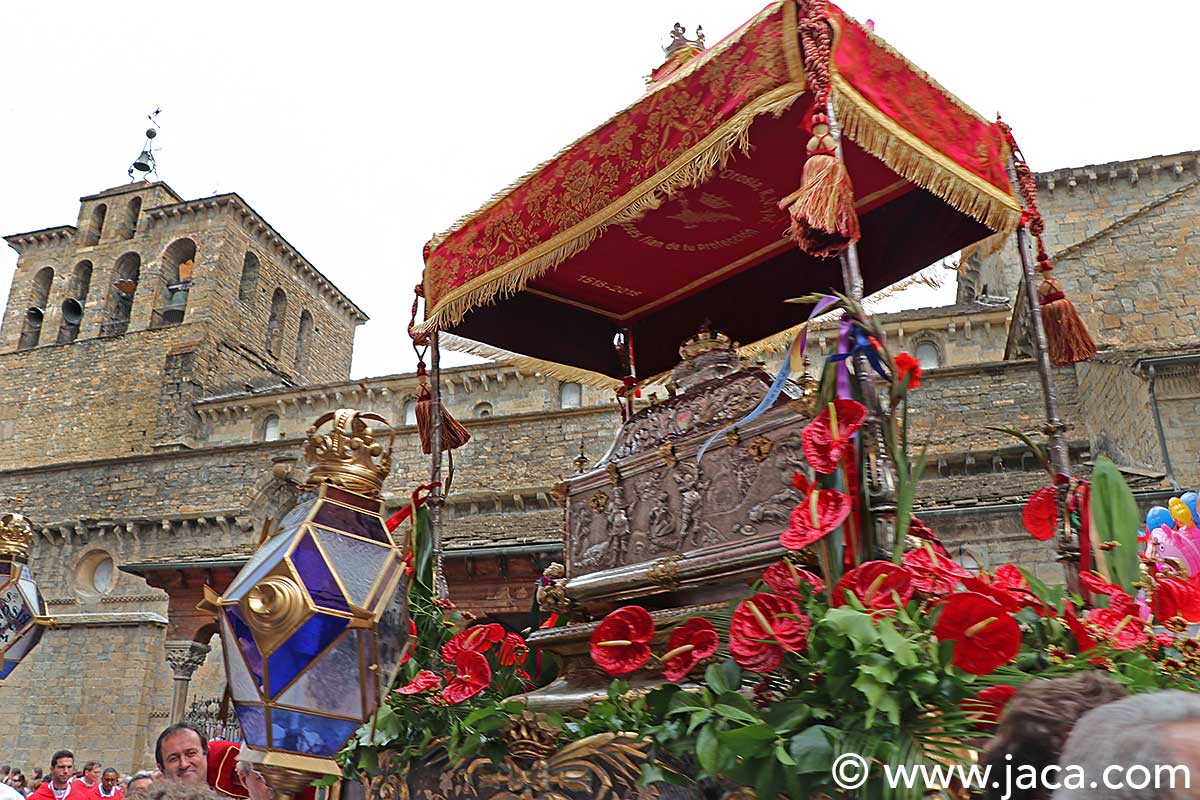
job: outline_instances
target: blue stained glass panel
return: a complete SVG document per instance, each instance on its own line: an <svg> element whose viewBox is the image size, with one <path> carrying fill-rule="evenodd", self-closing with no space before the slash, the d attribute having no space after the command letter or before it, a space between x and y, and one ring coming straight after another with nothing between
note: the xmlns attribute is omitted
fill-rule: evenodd
<svg viewBox="0 0 1200 800"><path fill-rule="evenodd" d="M313 518L313 522L344 532L354 534L391 546L391 541L379 516L366 513L330 502L323 502Z"/></svg>
<svg viewBox="0 0 1200 800"><path fill-rule="evenodd" d="M286 529L298 525L305 520L309 512L317 500L316 495L312 493L307 493L298 500L298 504L291 509L279 522L279 528Z"/></svg>
<svg viewBox="0 0 1200 800"><path fill-rule="evenodd" d="M4 654L4 658L18 661L25 657L39 642L45 629L39 625L35 625L24 635L19 637L16 641Z"/></svg>
<svg viewBox="0 0 1200 800"><path fill-rule="evenodd" d="M261 706L246 705L235 703L235 708L246 744L252 747L268 747L266 728L265 709Z"/></svg>
<svg viewBox="0 0 1200 800"><path fill-rule="evenodd" d="M273 708L271 714L271 747L319 756L331 756L338 752L349 737L359 726L360 722L335 719L299 712Z"/></svg>
<svg viewBox="0 0 1200 800"><path fill-rule="evenodd" d="M348 624L348 619L317 613L311 617L274 652L268 658L268 695L272 697L277 695L303 670L307 667L338 637Z"/></svg>
<svg viewBox="0 0 1200 800"><path fill-rule="evenodd" d="M284 552L295 536L297 529L293 528L278 534L263 545L246 564L234 579L224 594L227 599L239 599L283 559Z"/></svg>
<svg viewBox="0 0 1200 800"><path fill-rule="evenodd" d="M365 607L366 600L392 549L375 543L343 535L314 526L312 530L345 588L351 602L356 606Z"/></svg>
<svg viewBox="0 0 1200 800"><path fill-rule="evenodd" d="M298 708L362 719L363 715L362 691L360 687L362 670L360 660L358 631L351 630L347 634L276 699L278 703Z"/></svg>
<svg viewBox="0 0 1200 800"><path fill-rule="evenodd" d="M10 673L18 666L18 662L12 661L4 661L0 663L0 679L7 678Z"/></svg>
<svg viewBox="0 0 1200 800"><path fill-rule="evenodd" d="M262 684L263 662L262 656L250 628L243 618L240 608L236 606L225 606L228 623L253 677L261 688Z"/></svg>
<svg viewBox="0 0 1200 800"><path fill-rule="evenodd" d="M334 610L349 612L349 606L337 584L335 579L324 559L313 542L311 535L305 535L297 544L291 555L292 562L314 602L318 605Z"/></svg>

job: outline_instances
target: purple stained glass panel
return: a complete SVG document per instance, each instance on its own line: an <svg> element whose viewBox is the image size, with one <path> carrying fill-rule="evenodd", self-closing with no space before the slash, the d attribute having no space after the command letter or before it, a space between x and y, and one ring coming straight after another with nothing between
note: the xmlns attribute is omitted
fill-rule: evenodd
<svg viewBox="0 0 1200 800"><path fill-rule="evenodd" d="M360 509L372 514L378 515L381 510L381 502L353 493L342 490L328 485L325 490L326 496L340 502Z"/></svg>
<svg viewBox="0 0 1200 800"><path fill-rule="evenodd" d="M347 619L317 612L311 617L277 649L268 658L268 696L275 697L302 671L308 667L341 633L349 623Z"/></svg>
<svg viewBox="0 0 1200 800"><path fill-rule="evenodd" d="M292 562L314 602L319 606L343 612L349 612L349 606L325 560L314 543L311 535L305 535L297 544L291 555Z"/></svg>
<svg viewBox="0 0 1200 800"><path fill-rule="evenodd" d="M263 748L268 746L266 730L265 710L263 706L239 704L235 703L235 708L246 744L250 746Z"/></svg>
<svg viewBox="0 0 1200 800"><path fill-rule="evenodd" d="M279 528L284 529L298 525L305 520L317 499L313 493L307 493L299 499L298 504L291 509L279 522Z"/></svg>
<svg viewBox="0 0 1200 800"><path fill-rule="evenodd" d="M314 515L313 521L338 531L352 534L390 545L391 541L380 517L330 502L323 502Z"/></svg>
<svg viewBox="0 0 1200 800"><path fill-rule="evenodd" d="M284 692L277 699L278 703L300 709L363 719L363 707L360 686L362 675L359 631L352 630L347 632L332 648L322 656Z"/></svg>
<svg viewBox="0 0 1200 800"><path fill-rule="evenodd" d="M240 608L236 606L225 606L225 611L230 628L243 655L253 677L261 688L263 685L263 658L249 626L244 619Z"/></svg>
<svg viewBox="0 0 1200 800"><path fill-rule="evenodd" d="M318 756L331 756L338 752L352 733L358 728L361 722L335 719L299 712L273 708L271 714L271 747Z"/></svg>

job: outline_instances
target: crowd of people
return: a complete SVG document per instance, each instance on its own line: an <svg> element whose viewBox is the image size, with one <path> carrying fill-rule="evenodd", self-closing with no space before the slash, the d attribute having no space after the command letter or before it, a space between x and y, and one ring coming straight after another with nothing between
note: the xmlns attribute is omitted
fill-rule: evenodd
<svg viewBox="0 0 1200 800"><path fill-rule="evenodd" d="M75 756L70 750L56 751L51 758L48 774L35 767L28 773L8 765L0 765L0 800L271 800L273 793L260 773L247 761L239 760L240 746L236 743L208 740L200 730L186 722L166 728L158 738L155 749L156 768L123 775L115 768L90 759L77 768Z"/></svg>

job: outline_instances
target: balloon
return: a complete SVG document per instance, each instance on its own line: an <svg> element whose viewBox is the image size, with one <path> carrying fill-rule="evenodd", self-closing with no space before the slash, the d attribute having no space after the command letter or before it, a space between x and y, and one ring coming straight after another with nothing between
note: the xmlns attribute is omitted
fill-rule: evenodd
<svg viewBox="0 0 1200 800"><path fill-rule="evenodd" d="M1179 531L1160 529L1162 536L1162 544L1157 550L1157 558L1164 560L1171 559L1178 560L1186 569L1189 575L1195 575L1200 574L1200 529L1192 527Z"/></svg>
<svg viewBox="0 0 1200 800"><path fill-rule="evenodd" d="M1169 510L1162 506L1155 505L1151 507L1147 514L1146 521L1146 525L1148 530L1152 531L1164 525L1173 528L1175 523Z"/></svg>
<svg viewBox="0 0 1200 800"><path fill-rule="evenodd" d="M1183 493L1180 498L1190 511L1194 520L1200 521L1200 514L1197 510L1197 503L1198 497L1197 493L1193 491Z"/></svg>
<svg viewBox="0 0 1200 800"><path fill-rule="evenodd" d="M1171 498L1168 502L1168 507L1171 515L1174 520L1180 527L1186 528L1194 526L1194 517L1192 512L1180 498Z"/></svg>

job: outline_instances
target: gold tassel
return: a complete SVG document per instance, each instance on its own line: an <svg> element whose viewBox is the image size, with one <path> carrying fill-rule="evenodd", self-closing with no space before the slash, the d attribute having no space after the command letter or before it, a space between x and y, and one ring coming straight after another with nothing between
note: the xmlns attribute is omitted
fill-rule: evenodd
<svg viewBox="0 0 1200 800"><path fill-rule="evenodd" d="M1066 297L1059 282L1047 273L1043 273L1043 280L1038 289L1039 299L1049 358L1053 366L1065 366L1086 361L1096 354L1096 345L1070 300Z"/></svg>
<svg viewBox="0 0 1200 800"><path fill-rule="evenodd" d="M802 251L816 257L831 257L839 255L860 238L860 227L855 209L853 188L849 174L843 162L838 158L826 118L820 114L813 126L813 135L808 144L808 156L804 164L800 188L780 201L779 207L788 211L791 222L790 233Z"/></svg>
<svg viewBox="0 0 1200 800"><path fill-rule="evenodd" d="M427 382L423 365L418 365L418 389L415 410L416 421L423 454L432 454L432 397L430 388ZM451 415L443 403L441 411L440 448L443 451L455 449L465 444L471 437L469 431Z"/></svg>

